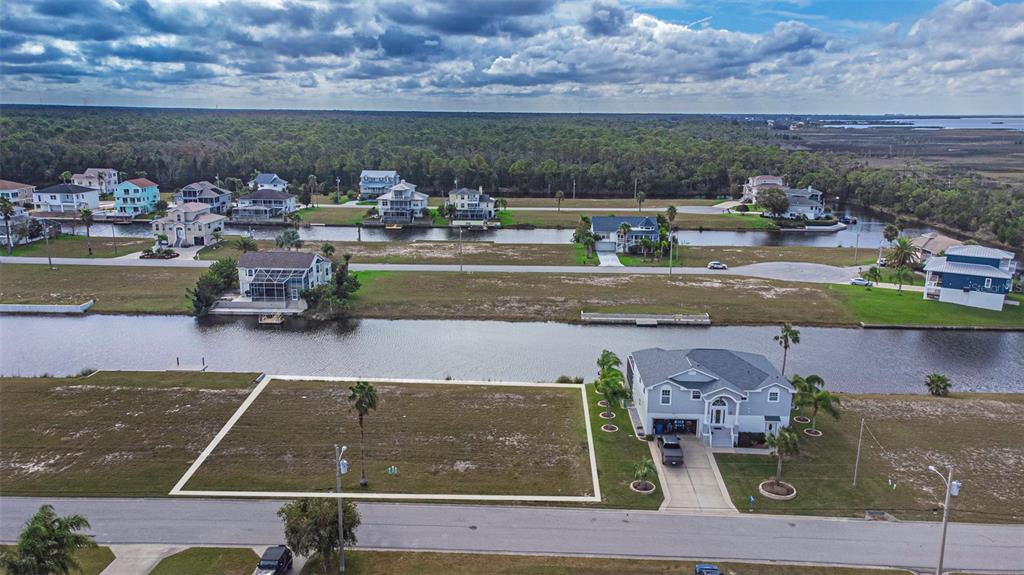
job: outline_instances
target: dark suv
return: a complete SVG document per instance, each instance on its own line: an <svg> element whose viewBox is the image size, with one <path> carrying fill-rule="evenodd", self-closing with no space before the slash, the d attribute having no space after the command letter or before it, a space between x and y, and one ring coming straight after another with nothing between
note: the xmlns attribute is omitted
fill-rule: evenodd
<svg viewBox="0 0 1024 575"><path fill-rule="evenodd" d="M252 575L282 575L292 572L293 556L291 551L284 544L266 548L256 568Z"/></svg>
<svg viewBox="0 0 1024 575"><path fill-rule="evenodd" d="M679 438L675 435L659 435L657 441L661 455L663 465L683 465L684 461L683 452Z"/></svg>

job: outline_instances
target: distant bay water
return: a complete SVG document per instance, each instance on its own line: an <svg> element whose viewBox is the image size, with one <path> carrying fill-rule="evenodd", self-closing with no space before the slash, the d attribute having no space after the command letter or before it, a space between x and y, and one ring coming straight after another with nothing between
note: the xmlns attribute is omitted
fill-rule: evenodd
<svg viewBox="0 0 1024 575"><path fill-rule="evenodd" d="M906 127L917 130L964 129L999 129L1024 131L1024 116L1008 116L990 117L972 116L970 117L917 117L907 118L901 117L889 119L870 121L863 123L843 123L825 124L825 128L857 129L878 128L891 128Z"/></svg>

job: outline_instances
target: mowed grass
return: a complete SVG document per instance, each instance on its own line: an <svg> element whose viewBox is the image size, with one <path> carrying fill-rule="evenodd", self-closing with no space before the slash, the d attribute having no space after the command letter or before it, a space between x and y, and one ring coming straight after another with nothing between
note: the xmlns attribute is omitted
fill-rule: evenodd
<svg viewBox="0 0 1024 575"><path fill-rule="evenodd" d="M90 266L61 265L52 270L47 265L29 264L20 265L6 264L0 274L0 302L20 304L80 304L94 298L97 302L89 311L103 313L190 314L191 306L185 290L194 287L198 278L206 270L194 268L153 267Z"/></svg>
<svg viewBox="0 0 1024 575"><path fill-rule="evenodd" d="M602 211L526 211L504 210L498 213L499 219L503 227L574 228L582 216L632 216L643 215L655 218L656 214L652 212L639 212L635 210L618 209ZM700 229L709 230L775 230L776 226L771 219L733 214L700 214L678 213L672 226L686 230Z"/></svg>
<svg viewBox="0 0 1024 575"><path fill-rule="evenodd" d="M89 377L53 378L0 378L0 438L0 481L5 495L121 496L165 495L249 393L255 374L176 372L99 372Z"/></svg>
<svg viewBox="0 0 1024 575"><path fill-rule="evenodd" d="M691 561L546 556L380 551L346 550L346 574L353 575L431 575L442 573L450 575L693 575L696 562ZM909 575L908 571L888 569L852 568L772 563L754 563L714 562L726 575ZM314 557L301 571L301 575L314 575L322 572L320 557Z"/></svg>
<svg viewBox="0 0 1024 575"><path fill-rule="evenodd" d="M742 512L748 509L747 496L756 495L755 512L764 513L861 517L865 510L884 510L903 520L941 520L942 480L926 469L930 464L943 468L946 463L955 465L955 477L965 485L952 507L952 521L1005 523L1024 522L1024 445L1019 438L1024 421L1024 394L955 394L945 399L922 395L842 395L842 417L838 420L819 415L818 426L825 436L813 439L800 432L801 453L784 462L783 477L798 489L798 498L788 502L772 501L757 495L757 485L774 474L775 459L756 455L716 454L715 457L734 503ZM851 485L861 418L867 420L857 488ZM796 424L798 430L809 426Z"/></svg>
<svg viewBox="0 0 1024 575"><path fill-rule="evenodd" d="M581 398L579 389L430 384L374 383L380 398L379 407L366 418L366 467L370 491L382 493L532 495L590 495L593 491ZM364 490L358 485L360 473L360 435L357 418L347 399L351 383L338 382L272 380L187 484L185 489L255 491L325 491L335 486L334 443L349 445L350 472L344 478L343 487L348 490ZM385 470L396 465L399 473L390 476Z"/></svg>
<svg viewBox="0 0 1024 575"><path fill-rule="evenodd" d="M788 283L762 279L730 277L635 275L615 274L599 275L536 273L357 272L363 286L354 298L353 315L370 318L473 319L580 322L580 311L626 313L709 313L715 324L764 324L788 321L802 324L849 325L855 321L838 297L824 286L806 283Z"/></svg>
<svg viewBox="0 0 1024 575"><path fill-rule="evenodd" d="M1021 302L1018 306L1005 305L1001 312L924 299L922 292L905 292L901 295L897 290L877 288L869 290L859 286L833 285L829 288L840 296L857 320L867 324L888 325L931 325L1024 328L1024 298L1016 294L1008 296L1009 300Z"/></svg>
<svg viewBox="0 0 1024 575"><path fill-rule="evenodd" d="M635 211L638 205L633 198L575 199L568 197L561 202L561 208L584 208L597 210L608 209L627 209L631 208ZM646 199L642 205L644 210L655 208L666 208L670 206L712 206L723 201L715 199L701 199L687 198L685 199ZM544 207L557 208L558 204L554 198L510 198L506 198L509 208L526 207Z"/></svg>
<svg viewBox="0 0 1024 575"><path fill-rule="evenodd" d="M852 248L824 247L781 246L777 247L759 246L755 247L677 246L673 251L673 265L679 267L704 267L711 261L720 261L731 267L767 262L798 262L817 263L836 266L864 265L873 263L875 259L870 252L863 250L856 251ZM621 254L618 259L626 266L657 266L666 267L670 264L667 254L661 258Z"/></svg>
<svg viewBox="0 0 1024 575"><path fill-rule="evenodd" d="M85 236L71 235L62 235L49 241L49 249L50 257L77 258L110 258L144 250L153 246L154 242L151 238L128 238L92 237L91 241L93 250L91 257L88 252L88 241ZM47 246L45 241L41 240L30 244L15 247L11 255L18 257L47 257ZM1 254L7 255L4 249Z"/></svg>
<svg viewBox="0 0 1024 575"><path fill-rule="evenodd" d="M70 570L70 575L99 575L115 558L115 556L109 547L99 546L90 548L80 549L74 553L74 557L78 564L78 569L74 568ZM17 546L11 545L0 545L0 550L12 550ZM0 566L0 574L6 575L8 572Z"/></svg>
<svg viewBox="0 0 1024 575"><path fill-rule="evenodd" d="M316 207L301 208L296 212L301 218L303 223L316 223L330 225L344 225L353 226L363 221L366 216L366 210L360 209L334 208Z"/></svg>
<svg viewBox="0 0 1024 575"><path fill-rule="evenodd" d="M651 458L647 442L636 439L626 410L617 406L612 409L617 416L610 422L601 418L597 414L608 410L597 404L603 398L596 390L594 385L587 385L587 396L590 408L592 432L594 440L598 466L598 474L602 495L602 504L608 507L657 510L663 501L662 487L656 475L648 477L656 486L656 491L649 495L642 495L631 490L629 486L634 479L633 471L636 464L646 458ZM612 423L619 427L619 431L612 433L605 432L599 428L606 423Z"/></svg>
<svg viewBox="0 0 1024 575"><path fill-rule="evenodd" d="M252 549L244 548L218 548L199 547L188 549L162 559L148 575L250 575L259 561L259 557Z"/></svg>

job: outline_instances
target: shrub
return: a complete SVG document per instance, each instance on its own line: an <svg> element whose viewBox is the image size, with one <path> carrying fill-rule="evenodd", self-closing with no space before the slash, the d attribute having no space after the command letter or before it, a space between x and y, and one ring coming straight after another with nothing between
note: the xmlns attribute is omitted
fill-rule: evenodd
<svg viewBox="0 0 1024 575"><path fill-rule="evenodd" d="M736 207L736 212L741 213L746 213L750 211L748 206L745 204L740 204L740 205Z"/></svg>

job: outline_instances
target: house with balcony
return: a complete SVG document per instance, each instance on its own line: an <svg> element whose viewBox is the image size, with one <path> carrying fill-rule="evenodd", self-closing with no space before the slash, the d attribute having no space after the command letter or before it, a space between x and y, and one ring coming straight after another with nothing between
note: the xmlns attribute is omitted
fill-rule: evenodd
<svg viewBox="0 0 1024 575"><path fill-rule="evenodd" d="M241 298L253 302L274 302L278 303L297 302L300 298L303 290L320 286L330 281L332 272L331 261L318 254L300 251L277 251L246 252L239 258L237 266Z"/></svg>
<svg viewBox="0 0 1024 575"><path fill-rule="evenodd" d="M119 181L120 176L117 170L110 168L88 168L85 172L73 174L71 181L72 184L99 190L101 195L112 194Z"/></svg>
<svg viewBox="0 0 1024 575"><path fill-rule="evenodd" d="M388 192L394 186L398 184L402 181L398 172L394 170L362 170L359 181L359 198L365 200L378 198L381 195Z"/></svg>
<svg viewBox="0 0 1024 575"><path fill-rule="evenodd" d="M263 189L269 189L282 192L288 187L288 181L281 178L275 173L259 173L248 184L251 189L255 191Z"/></svg>
<svg viewBox="0 0 1024 575"><path fill-rule="evenodd" d="M496 200L483 192L482 186L477 190L465 188L460 188L449 192L445 205L452 210L452 217L453 225L481 225L495 218L496 212Z"/></svg>
<svg viewBox="0 0 1024 575"><path fill-rule="evenodd" d="M743 187L743 194L741 198L741 202L757 204L759 192L768 189L785 189L786 185L781 177L770 175L759 175L749 178Z"/></svg>
<svg viewBox="0 0 1024 575"><path fill-rule="evenodd" d="M190 184L182 188L174 197L174 204L187 203L202 203L210 206L212 213L225 215L230 212L232 201L232 193L207 181L198 181Z"/></svg>
<svg viewBox="0 0 1024 575"><path fill-rule="evenodd" d="M0 198L6 199L16 206L25 206L32 203L32 196L37 187L31 185L5 180L0 180Z"/></svg>
<svg viewBox="0 0 1024 575"><path fill-rule="evenodd" d="M96 188L92 188L74 184L61 183L34 191L32 202L38 211L50 213L73 213L83 209L98 210L100 190Z"/></svg>
<svg viewBox="0 0 1024 575"><path fill-rule="evenodd" d="M155 236L165 235L169 246L176 247L206 246L216 243L215 236L217 232L223 233L227 218L222 215L212 213L209 205L198 203L183 203L169 209L166 216L154 220L151 224L151 229Z"/></svg>
<svg viewBox="0 0 1024 575"><path fill-rule="evenodd" d="M764 355L724 349L703 348L671 350L651 348L629 353L626 364L626 378L643 434L654 435L669 433L694 435L712 447L729 448L736 446L741 433L775 435L781 427L788 427L795 389Z"/></svg>
<svg viewBox="0 0 1024 575"><path fill-rule="evenodd" d="M232 220L244 222L263 222L275 220L283 220L287 214L294 212L297 208L295 195L273 189L265 188L245 195L238 198L237 206L232 212Z"/></svg>
<svg viewBox="0 0 1024 575"><path fill-rule="evenodd" d="M925 299L993 310L1002 310L1006 294L1010 292L1013 276L1016 272L1016 263L1012 252L975 245L949 246L945 251L945 256L932 256L925 265Z"/></svg>
<svg viewBox="0 0 1024 575"><path fill-rule="evenodd" d="M591 231L598 239L595 246L598 251L607 252L630 253L639 251L644 237L653 241L658 241L660 235L656 218L642 216L631 216L627 217L613 216L592 216L591 221ZM623 233L622 228L623 223L629 226L628 233Z"/></svg>
<svg viewBox="0 0 1024 575"><path fill-rule="evenodd" d="M377 197L377 209L383 224L406 224L411 223L417 218L422 218L427 207L428 195L416 191L416 185L401 180L398 184L390 187L389 191Z"/></svg>
<svg viewBox="0 0 1024 575"><path fill-rule="evenodd" d="M145 178L136 178L119 183L114 187L115 211L120 215L139 215L149 213L155 210L156 204L159 199L159 190L157 184Z"/></svg>

